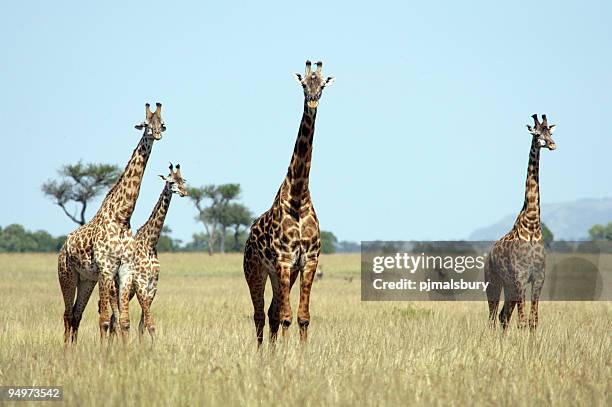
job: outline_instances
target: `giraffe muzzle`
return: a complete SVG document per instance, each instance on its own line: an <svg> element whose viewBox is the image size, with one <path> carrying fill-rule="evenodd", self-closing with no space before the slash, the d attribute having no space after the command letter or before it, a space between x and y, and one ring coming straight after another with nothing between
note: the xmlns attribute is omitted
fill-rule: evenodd
<svg viewBox="0 0 612 407"><path fill-rule="evenodd" d="M309 108L317 108L318 104L318 101L316 100L309 100L311 101L307 101L307 104Z"/></svg>

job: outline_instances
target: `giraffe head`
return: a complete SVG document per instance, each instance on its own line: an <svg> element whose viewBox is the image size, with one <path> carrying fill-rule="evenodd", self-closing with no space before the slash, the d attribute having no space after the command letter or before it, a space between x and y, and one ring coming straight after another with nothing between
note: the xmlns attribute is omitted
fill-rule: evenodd
<svg viewBox="0 0 612 407"><path fill-rule="evenodd" d="M322 62L316 62L316 71L312 71L312 64L310 61L306 61L305 76L295 72L294 77L303 88L304 94L308 107L313 109L317 108L320 97L321 97L323 88L332 84L334 80L334 77L323 77L322 72Z"/></svg>
<svg viewBox="0 0 612 407"><path fill-rule="evenodd" d="M144 130L144 136L151 137L156 140L160 140L162 136L161 133L165 131L166 127L164 122L161 116L161 108L162 106L160 102L156 103L156 108L155 112L151 112L149 103L145 103L145 121L135 126L136 129L140 130Z"/></svg>
<svg viewBox="0 0 612 407"><path fill-rule="evenodd" d="M180 169L180 164L177 164L175 168L171 162L169 168L170 172L168 176L158 175L162 180L166 182L166 186L172 193L177 194L182 197L187 196L188 194L184 179L182 176Z"/></svg>
<svg viewBox="0 0 612 407"><path fill-rule="evenodd" d="M546 147L550 150L556 150L556 144L552 138L552 135L556 126L557 125L548 125L546 114L542 114L542 123L539 122L537 114L533 114L532 117L534 121L534 126L528 125L527 124L527 128L534 138L538 138L539 143L540 147Z"/></svg>

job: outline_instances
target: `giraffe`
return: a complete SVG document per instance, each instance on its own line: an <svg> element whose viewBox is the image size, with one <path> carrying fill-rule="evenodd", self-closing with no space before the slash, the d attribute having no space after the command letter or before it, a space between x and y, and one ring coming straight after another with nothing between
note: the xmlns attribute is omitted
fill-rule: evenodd
<svg viewBox="0 0 612 407"><path fill-rule="evenodd" d="M60 250L58 261L58 276L65 304L64 319L64 343L75 342L83 312L95 285L99 281L100 299L99 305L100 317L99 321L101 340L110 332L111 311L115 320L119 319L123 339L127 340L129 325L128 298L123 291L123 285L130 273L134 242L130 228L130 221L139 193L143 174L155 140L161 140L161 134L166 128L161 116L161 104L157 103L156 112L151 112L148 102L145 106L145 121L135 126L136 129L143 130L143 134L122 174L106 196L100 208L91 221L69 234L65 243ZM119 293L115 292L115 277L119 280ZM111 298L118 298L117 294L121 294L121 302L111 301Z"/></svg>
<svg viewBox="0 0 612 407"><path fill-rule="evenodd" d="M303 114L293 153L286 177L281 185L270 209L261 215L252 225L245 247L243 266L254 310L254 320L259 347L263 341L263 329L265 324L264 303L264 293L266 281L270 277L273 293L273 298L268 311L270 327L270 341L274 344L281 322L283 327L282 332L284 338L292 321L292 313L289 294L298 274L300 274L300 301L297 315L301 342L307 342L307 332L310 320L309 305L311 288L316 270L321 247L319 224L312 202L309 189L309 178L315 122L318 104L324 88L333 82L333 77L322 77L322 62L316 62L317 69L313 72L311 61L306 61L305 75L295 74L295 78L303 88L304 98Z"/></svg>
<svg viewBox="0 0 612 407"><path fill-rule="evenodd" d="M188 195L180 169L180 164L176 164L176 171L171 163L169 176L158 175L165 183L157 203L146 223L139 228L135 237L134 271L128 287L130 300L136 295L142 311L139 326L139 336L141 340L146 327L153 342L155 339L155 325L150 312L151 304L156 294L160 265L157 254L157 245L163 226L164 222L173 194L177 194L182 197Z"/></svg>
<svg viewBox="0 0 612 407"><path fill-rule="evenodd" d="M541 124L536 114L533 114L534 126L526 125L532 136L527 175L524 205L511 230L494 244L487 258L487 267L485 267L485 281L489 282L486 290L488 299L490 324L494 327L502 288L504 292L504 304L499 316L501 326L506 332L515 306L518 310L518 324L520 329L526 327L525 302L527 284L532 283L531 304L529 327L535 329L538 323L538 303L545 276L545 251L542 236L540 215L539 172L540 149L545 147L552 151L556 149L556 145L551 136L556 125L548 125L547 118L543 113Z"/></svg>

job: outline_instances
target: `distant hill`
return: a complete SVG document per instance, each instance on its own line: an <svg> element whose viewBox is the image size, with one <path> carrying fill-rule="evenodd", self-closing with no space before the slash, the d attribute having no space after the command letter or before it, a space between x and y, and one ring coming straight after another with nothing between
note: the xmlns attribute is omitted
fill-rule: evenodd
<svg viewBox="0 0 612 407"><path fill-rule="evenodd" d="M595 224L606 224L612 221L612 198L603 198L599 199L583 199L571 202L547 204L542 205L541 211L542 217L542 221L547 225L554 235L555 240L582 240L588 237L588 230ZM509 215L492 225L475 230L469 237L469 240L497 240L511 229L518 214L519 206L516 213Z"/></svg>

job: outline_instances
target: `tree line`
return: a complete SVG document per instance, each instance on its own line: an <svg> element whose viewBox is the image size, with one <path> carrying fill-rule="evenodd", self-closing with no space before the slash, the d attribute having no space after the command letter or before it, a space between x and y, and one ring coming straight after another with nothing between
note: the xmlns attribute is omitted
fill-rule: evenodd
<svg viewBox="0 0 612 407"><path fill-rule="evenodd" d="M254 219L254 215L248 207L240 201L241 187L235 183L189 187L189 198L192 202L196 213L194 220L202 225L203 230L192 235L192 241L184 243L171 237L171 228L164 226L158 244L158 251L205 251L212 255L213 253L242 252L247 238L249 229ZM115 165L100 163L84 163L80 161L75 164L64 165L57 170L58 178L49 180L41 186L42 191L70 220L78 225L84 225L87 221L86 213L91 201L103 194L114 184L121 174L120 168ZM54 238L45 231L28 232L20 225L10 225L22 230L19 235L30 243L18 247L23 250L4 250L8 251L51 251L59 249L65 240L64 236ZM321 231L322 253L333 253L337 251L359 251L359 244L352 242L339 242L332 232ZM26 236L44 233L48 238L56 239L60 246L51 250L43 244L44 250L37 250L37 246L31 243L32 239Z"/></svg>
<svg viewBox="0 0 612 407"><path fill-rule="evenodd" d="M22 225L16 224L12 224L4 227L0 226L0 252L57 252L65 242L66 236L54 237L44 230L40 230L32 232L25 229Z"/></svg>
<svg viewBox="0 0 612 407"><path fill-rule="evenodd" d="M247 206L240 202L241 186L235 183L189 187L189 196L194 206L196 214L194 219L202 225L203 231L193 234L191 241L185 243L171 237L171 228L164 226L158 244L158 251L206 251L210 254L243 251L249 228L254 219L253 213ZM86 212L91 201L107 191L114 184L121 174L121 170L118 166L104 163L84 163L80 161L75 164L64 165L57 170L58 178L49 180L42 185L42 192L56 204L69 219L78 225L84 225L87 220ZM45 252L58 250L65 240L65 236L53 237L48 232L41 230L33 232L28 231L21 225L14 224L5 227L0 233L0 251L38 251ZM333 232L321 231L322 253L347 252L358 252L360 248L357 242L338 241ZM588 230L590 240L605 240L612 241L612 221L606 225L595 225ZM550 230L542 223L543 239L548 246L554 238Z"/></svg>
<svg viewBox="0 0 612 407"><path fill-rule="evenodd" d="M609 222L607 225L597 224L591 227L588 232L591 240L601 240L612 241L612 222Z"/></svg>

